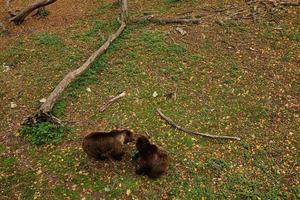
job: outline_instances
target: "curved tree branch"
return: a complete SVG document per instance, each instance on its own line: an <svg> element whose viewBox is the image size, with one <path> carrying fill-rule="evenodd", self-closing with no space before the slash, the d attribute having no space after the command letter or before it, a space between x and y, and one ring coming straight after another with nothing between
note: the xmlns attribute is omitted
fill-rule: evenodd
<svg viewBox="0 0 300 200"><path fill-rule="evenodd" d="M9 20L12 21L17 25L21 24L29 14L33 12L33 11L37 9L51 4L57 1L58 0L37 0L37 1L25 8L19 12L13 17Z"/></svg>
<svg viewBox="0 0 300 200"><path fill-rule="evenodd" d="M227 139L238 140L242 140L238 137L229 136L213 135L205 133L196 132L188 130L178 125L171 119L165 115L164 115L160 109L157 109L158 114L165 120L173 127L177 129L190 134L199 135L206 137L218 139Z"/></svg>
<svg viewBox="0 0 300 200"><path fill-rule="evenodd" d="M29 116L23 123L23 125L33 125L42 121L46 121L59 124L61 120L59 120L50 114L49 114L52 110L55 103L64 90L73 81L79 76L84 73L87 69L89 69L91 65L95 60L97 58L105 52L116 38L119 37L124 30L126 26L126 22L127 16L125 13L127 13L127 0L122 0L122 12L121 16L122 20L120 26L116 32L110 36L104 44L90 56L84 64L80 67L68 73L63 79L55 88L51 93L43 104L42 104L37 113L36 112L33 116Z"/></svg>

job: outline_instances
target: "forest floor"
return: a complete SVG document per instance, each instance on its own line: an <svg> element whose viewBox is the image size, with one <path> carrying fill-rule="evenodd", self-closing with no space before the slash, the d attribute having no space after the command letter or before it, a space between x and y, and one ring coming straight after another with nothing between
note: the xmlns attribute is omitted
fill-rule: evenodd
<svg viewBox="0 0 300 200"><path fill-rule="evenodd" d="M22 25L16 26L7 22L7 14L4 8L0 8L0 19L11 32L0 36L0 199L300 199L299 145L300 137L300 6L275 6L267 1L252 1L248 5L243 1L201 1L167 0L157 1L129 0L130 17L135 18L148 13L163 17L174 17L182 15L201 16L202 22L198 25L179 25L129 24L124 33L113 44L106 53L97 60L90 69L65 91L55 106L53 113L66 122L69 128L58 143L35 146L19 134L22 120L36 111L40 104L39 100L47 96L67 72L80 66L119 26L117 17L120 12L117 2L110 0L61 0L48 7L50 14L46 17L28 17ZM135 175L135 170L130 158L134 151L134 144L130 144L124 159L119 162L99 162L88 159L81 149L82 137L92 131L108 131L114 128L129 128L138 133L150 133L152 141L166 150L170 157L170 167L167 175L157 180L153 180ZM190 135L173 129L155 113L158 107L173 120L189 129L213 134L237 136L242 141L217 140ZM101 113L99 109L109 98L125 91L129 94ZM12 6L18 10L32 1L13 1ZM176 91L176 99L165 95ZM187 33L182 35L176 31L178 27Z"/></svg>

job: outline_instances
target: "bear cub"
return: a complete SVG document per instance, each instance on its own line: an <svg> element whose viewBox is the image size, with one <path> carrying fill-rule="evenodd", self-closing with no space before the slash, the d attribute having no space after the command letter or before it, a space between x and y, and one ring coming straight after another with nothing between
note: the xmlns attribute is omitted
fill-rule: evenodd
<svg viewBox="0 0 300 200"><path fill-rule="evenodd" d="M123 146L129 142L135 141L134 140L134 134L129 130L123 129L125 130L113 130L109 132L95 132L91 133L84 138L83 140L82 147L83 149L89 157L95 158L97 160L106 160L107 158L111 158L115 160L122 160L123 155L125 154L124 151Z"/></svg>
<svg viewBox="0 0 300 200"><path fill-rule="evenodd" d="M155 179L166 173L168 168L168 156L166 152L155 145L150 143L150 142L147 137L146 137L142 135L140 136L139 136L136 142L136 147L138 151L138 152L133 158L136 162L137 166L136 171L137 174L142 175L146 175L150 178Z"/></svg>

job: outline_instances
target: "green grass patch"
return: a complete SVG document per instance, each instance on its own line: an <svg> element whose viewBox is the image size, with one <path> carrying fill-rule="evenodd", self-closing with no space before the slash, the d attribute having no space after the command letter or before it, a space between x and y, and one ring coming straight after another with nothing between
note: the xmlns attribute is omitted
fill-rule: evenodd
<svg viewBox="0 0 300 200"><path fill-rule="evenodd" d="M214 170L218 172L223 172L231 165L224 160L222 159L213 158L209 158L206 162L204 166L205 166L206 169L210 169Z"/></svg>
<svg viewBox="0 0 300 200"><path fill-rule="evenodd" d="M53 110L52 109L52 114L57 117L62 117L64 115L67 105L67 104L66 100L61 100L56 103L55 104Z"/></svg>
<svg viewBox="0 0 300 200"><path fill-rule="evenodd" d="M67 188L65 187L67 186L56 186L56 187L52 189L52 192L55 198L60 199L79 199L79 195L78 193Z"/></svg>
<svg viewBox="0 0 300 200"><path fill-rule="evenodd" d="M98 20L97 19L94 23L94 25L85 33L85 37L91 37L93 36L101 30L104 26L103 22Z"/></svg>
<svg viewBox="0 0 300 200"><path fill-rule="evenodd" d="M0 154L4 152L6 148L5 147L3 144L0 144Z"/></svg>
<svg viewBox="0 0 300 200"><path fill-rule="evenodd" d="M166 4L167 3L176 3L182 1L180 0L164 0Z"/></svg>
<svg viewBox="0 0 300 200"><path fill-rule="evenodd" d="M63 46L63 44L64 44L62 39L58 36L54 34L46 32L42 32L44 33L40 33L36 35L32 38L35 42L35 43L39 45L56 46Z"/></svg>
<svg viewBox="0 0 300 200"><path fill-rule="evenodd" d="M236 30L240 32L244 32L248 31L248 29L242 22L235 20L227 20L222 23L222 27L223 27L228 30L231 29L232 29Z"/></svg>
<svg viewBox="0 0 300 200"><path fill-rule="evenodd" d="M285 62L289 62L290 61L292 56L291 55L288 51L287 53L284 53L281 57L281 61Z"/></svg>
<svg viewBox="0 0 300 200"><path fill-rule="evenodd" d="M35 186L34 182L36 181L36 176L34 172L30 171L26 171L22 172L21 171L17 171L11 175L5 176L0 176L1 187L0 192L1 197L9 199L17 199L16 192L16 190L20 192L22 197L24 197L21 199L33 199L32 194L33 196L32 190L33 190Z"/></svg>
<svg viewBox="0 0 300 200"><path fill-rule="evenodd" d="M60 143L63 134L66 130L66 128L61 126L57 126L52 124L48 122L41 122L43 123L38 123L36 126L32 127L26 126L21 130L21 134L29 141L33 144L36 145L40 145L50 143Z"/></svg>

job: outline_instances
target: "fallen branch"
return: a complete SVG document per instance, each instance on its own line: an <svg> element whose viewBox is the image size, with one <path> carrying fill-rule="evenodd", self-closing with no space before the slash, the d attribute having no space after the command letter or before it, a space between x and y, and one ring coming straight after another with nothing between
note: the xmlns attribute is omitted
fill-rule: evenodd
<svg viewBox="0 0 300 200"><path fill-rule="evenodd" d="M111 99L104 105L100 108L100 112L103 112L111 105L116 101L121 98L125 96L126 94L125 90L124 92L123 92L120 94L116 96Z"/></svg>
<svg viewBox="0 0 300 200"><path fill-rule="evenodd" d="M300 6L300 2L292 2L286 1L283 1L279 2L280 5L285 6Z"/></svg>
<svg viewBox="0 0 300 200"><path fill-rule="evenodd" d="M87 61L80 67L68 73L63 79L55 88L51 93L46 100L41 106L36 114L33 115L28 117L23 123L25 125L33 125L42 120L44 121L56 122L57 121L54 116L50 114L52 110L54 105L58 98L67 86L79 76L87 70L95 60L97 58L105 52L116 38L119 37L124 30L126 26L125 22L126 21L121 21L120 27L118 29L115 33L111 35L103 45L89 57ZM127 0L122 0L122 4L127 4ZM122 9L122 13L127 12L126 10ZM45 114L49 118L44 118ZM127 19L122 17L122 20L126 20ZM39 116L43 116L41 120ZM127 16L123 14L122 14L121 16ZM127 7L127 5L123 7Z"/></svg>
<svg viewBox="0 0 300 200"><path fill-rule="evenodd" d="M205 133L196 132L188 130L178 125L171 119L165 115L164 115L160 109L157 109L158 114L165 120L173 127L177 129L190 134L199 135L206 137L218 139L218 138L221 139L227 139L238 140L242 140L238 137L226 136L213 135Z"/></svg>
<svg viewBox="0 0 300 200"><path fill-rule="evenodd" d="M180 24L199 24L202 20L199 18L158 18L153 15L149 15L149 16L144 17L132 20L132 23L144 23L146 22L158 24L173 24L171 23Z"/></svg>
<svg viewBox="0 0 300 200"><path fill-rule="evenodd" d="M33 12L35 10L40 8L51 4L57 1L58 0L35 0L37 1L22 10L15 15L15 16L10 19L10 21L12 21L17 25L21 24L29 14Z"/></svg>

